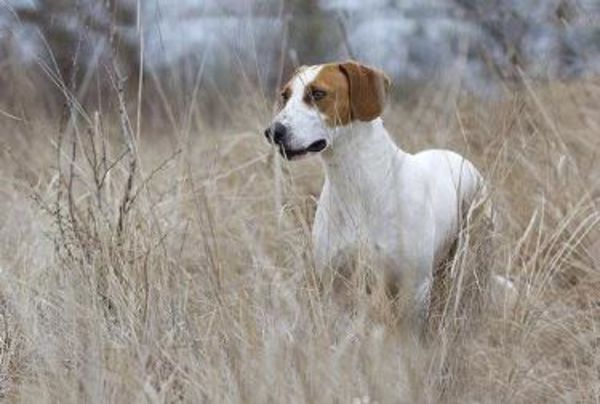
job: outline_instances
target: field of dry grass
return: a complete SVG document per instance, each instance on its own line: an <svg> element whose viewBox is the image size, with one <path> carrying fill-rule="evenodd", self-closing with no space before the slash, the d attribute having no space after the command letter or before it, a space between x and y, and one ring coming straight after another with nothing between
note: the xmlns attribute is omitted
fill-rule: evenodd
<svg viewBox="0 0 600 404"><path fill-rule="evenodd" d="M569 84L528 85L498 100L483 101L457 95L454 88L423 95L417 105L391 104L384 119L399 144L409 152L432 147L448 147L470 157L489 180L499 216L492 250L486 258L488 270L511 277L518 291L512 305L500 299L485 307L480 325L466 332L451 325L461 323L450 311L425 344L416 343L400 328L393 308L378 296L356 286L351 309L339 306L327 289L319 289L314 279L310 240L311 221L322 178L318 159L287 163L274 154L260 134L270 115L265 103L232 106L228 120L217 126L206 124L191 104L160 126L150 112L132 105L127 116L116 111L88 112L61 126L57 114L29 111L26 117L3 104L0 123L0 395L9 402L274 402L483 403L600 402L600 81L588 80ZM454 268L474 264L467 250L460 254Z"/></svg>

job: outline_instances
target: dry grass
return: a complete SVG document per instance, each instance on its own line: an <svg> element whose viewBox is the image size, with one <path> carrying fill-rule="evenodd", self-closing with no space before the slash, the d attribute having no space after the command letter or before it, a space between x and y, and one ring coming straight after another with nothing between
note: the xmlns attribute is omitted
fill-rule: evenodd
<svg viewBox="0 0 600 404"><path fill-rule="evenodd" d="M143 130L111 113L80 118L60 131L57 117L42 115L21 121L1 115L0 212L0 395L9 402L351 402L367 397L380 403L403 402L600 402L600 164L600 85L596 81L526 88L499 101L473 101L442 90L409 111L396 104L388 109L386 123L407 151L444 146L466 154L480 167L491 184L500 222L494 238L495 249L485 257L489 269L512 277L519 292L513 307L501 299L485 307L480 326L467 332L451 325L458 322L450 311L425 345L414 342L401 328L390 304L356 286L351 310L339 307L328 290L318 290L312 271L310 233L314 204L322 179L317 159L289 164L274 156L258 133L268 119L268 111L248 104L231 113L232 125L212 130L190 111L178 125L162 130L152 128L152 117L142 117ZM462 251L454 269L475 264L476 238L473 234L470 247Z"/></svg>

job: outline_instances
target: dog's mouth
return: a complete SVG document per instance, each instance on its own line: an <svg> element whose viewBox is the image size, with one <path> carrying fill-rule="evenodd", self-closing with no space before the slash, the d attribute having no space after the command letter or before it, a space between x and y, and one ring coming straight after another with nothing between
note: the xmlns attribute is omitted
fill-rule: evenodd
<svg viewBox="0 0 600 404"><path fill-rule="evenodd" d="M323 139L311 143L307 148L296 150L290 149L286 147L282 144L279 145L279 151L282 156L288 160L293 160L298 159L311 153L318 153L324 150L327 146L327 141Z"/></svg>

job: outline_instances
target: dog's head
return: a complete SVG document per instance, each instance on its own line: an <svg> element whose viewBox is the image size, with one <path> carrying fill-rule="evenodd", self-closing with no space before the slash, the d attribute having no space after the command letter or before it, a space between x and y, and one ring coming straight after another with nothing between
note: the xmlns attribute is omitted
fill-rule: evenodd
<svg viewBox="0 0 600 404"><path fill-rule="evenodd" d="M281 109L264 133L268 140L277 145L282 155L291 160L308 154L321 152L329 146L338 134L340 128L349 125L354 121L370 121L379 117L383 110L390 83L389 78L380 70L350 61L299 68L291 79L283 88L280 95Z"/></svg>

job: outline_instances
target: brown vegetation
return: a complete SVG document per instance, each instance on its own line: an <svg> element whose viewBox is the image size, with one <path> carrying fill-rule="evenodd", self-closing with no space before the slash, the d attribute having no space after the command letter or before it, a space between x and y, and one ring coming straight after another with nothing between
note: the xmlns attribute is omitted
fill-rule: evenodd
<svg viewBox="0 0 600 404"><path fill-rule="evenodd" d="M596 402L600 397L600 162L600 84L595 80L537 88L525 80L525 88L490 102L462 97L456 87L422 95L417 106L391 105L385 115L388 128L407 151L443 146L464 153L480 167L491 186L499 217L493 249L486 258L488 269L511 277L519 291L513 307L501 298L485 309L481 326L467 334L451 326L458 320L451 310L424 347L405 337L388 303L356 286L352 310L338 307L328 290L318 290L314 281L309 230L322 178L317 159L287 164L271 151L259 134L270 114L269 108L259 98L231 106L228 124L208 127L192 101L178 107L169 124L160 124L146 109L126 108L115 77L113 111L79 111L60 128L60 113L29 109L15 100L0 105L0 395L11 402L347 402L367 396L376 402ZM476 264L469 247L459 253L454 269ZM367 260L359 270L370 270Z"/></svg>

